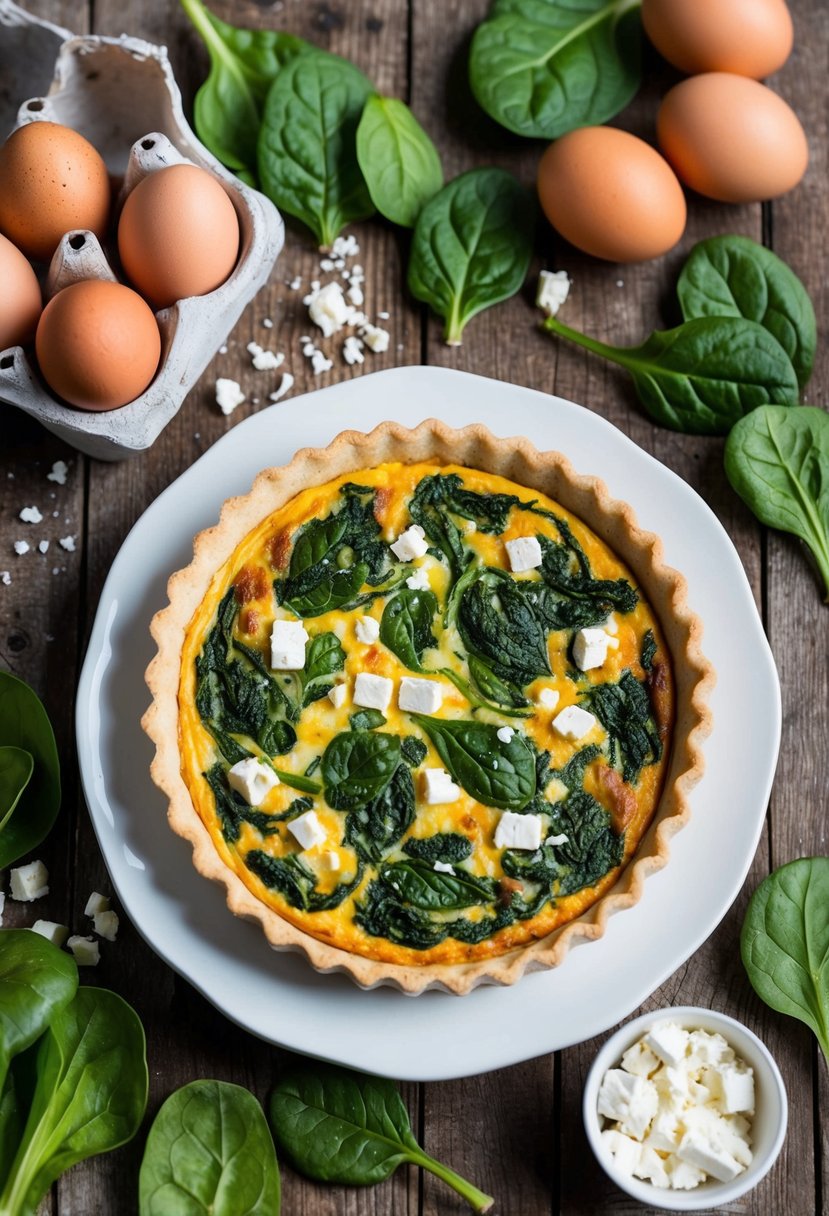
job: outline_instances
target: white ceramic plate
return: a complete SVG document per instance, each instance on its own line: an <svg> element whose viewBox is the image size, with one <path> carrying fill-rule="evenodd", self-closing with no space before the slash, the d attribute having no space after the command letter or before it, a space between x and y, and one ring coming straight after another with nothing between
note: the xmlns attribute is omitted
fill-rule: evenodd
<svg viewBox="0 0 829 1216"><path fill-rule="evenodd" d="M154 501L127 537L104 586L78 691L76 730L84 790L99 842L121 903L154 950L230 1018L269 1042L380 1074L413 1080L446 1080L506 1066L591 1038L621 1020L692 954L720 922L745 879L762 826L779 745L780 699L776 671L739 558L721 525L693 490L599 416L566 401L508 384L439 368L410 367L367 375L267 409L236 426ZM431 991L413 999L387 987L363 992L346 977L317 975L301 957L271 951L259 929L228 914L223 890L198 875L190 863L190 846L167 829L165 800L148 778L152 747L138 725L149 698L142 675L153 653L148 622L165 601L166 578L191 560L193 535L216 522L222 500L247 491L261 467L286 463L301 445L325 446L344 427L366 430L390 418L412 427L432 415L455 427L481 421L497 435L525 434L541 449L560 449L580 472L602 476L612 495L633 504L641 526L662 535L666 560L687 576L690 605L705 621L704 651L719 673L712 704L715 727L706 749L707 774L692 795L692 821L672 842L670 865L647 881L640 904L612 918L602 940L574 948L555 971L530 974L511 988L481 987L463 998Z"/></svg>

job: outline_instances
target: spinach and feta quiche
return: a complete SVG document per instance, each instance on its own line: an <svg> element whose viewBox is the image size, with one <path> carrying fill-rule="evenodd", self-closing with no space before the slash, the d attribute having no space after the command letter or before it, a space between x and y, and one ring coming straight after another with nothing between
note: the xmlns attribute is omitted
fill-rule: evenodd
<svg viewBox="0 0 829 1216"><path fill-rule="evenodd" d="M676 704L689 682L675 670L678 660L651 591L599 534L636 533L629 514L615 503L598 529L539 488L539 472L529 459L521 484L496 472L497 460L479 435L473 450L490 469L449 461L445 453L419 459L417 448L366 467L317 461L326 478L268 476L251 497L227 504L219 527L204 535L193 566L171 581L171 601L183 626L176 675L175 776L161 756L171 739L156 721L147 728L160 746L153 775L172 797L172 825L195 842L197 868L225 882L232 910L261 920L273 945L301 946L319 968L345 967L363 984L390 978L413 991L435 982L462 992L481 976L499 979L499 959L516 974L515 955L536 950L535 966L559 961L561 929L582 919L581 936L598 936L609 904L638 899L640 877L612 897L663 801L679 728L688 736L689 712ZM672 572L653 579L657 598L678 607L676 577ZM647 870L664 863L668 849L658 827L646 852ZM675 784L700 765L684 741ZM654 538L634 539L655 567ZM222 561L209 569L223 528Z"/></svg>

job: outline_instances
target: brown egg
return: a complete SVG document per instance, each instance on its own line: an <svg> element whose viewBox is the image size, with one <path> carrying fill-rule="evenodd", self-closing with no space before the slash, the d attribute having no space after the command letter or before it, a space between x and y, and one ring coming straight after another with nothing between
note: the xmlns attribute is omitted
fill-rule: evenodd
<svg viewBox="0 0 829 1216"><path fill-rule="evenodd" d="M222 284L232 271L238 257L240 236L237 216L231 200L216 178L202 168L191 165L175 165L149 174L131 192L124 205L118 227L118 247L124 271L136 288L158 308L168 307L178 300L211 292Z"/></svg>
<svg viewBox="0 0 829 1216"><path fill-rule="evenodd" d="M792 189L802 178L808 165L808 146L803 128L791 108L776 94L755 80L727 73L710 73L689 78L676 86L664 98L657 117L658 144L682 181L702 194L720 201L739 203L762 201L775 198Z"/></svg>
<svg viewBox="0 0 829 1216"><path fill-rule="evenodd" d="M793 24L785 0L642 0L642 20L648 37L664 58L682 71L691 74L719 71L760 79L778 70L790 55L793 43Z"/></svg>
<svg viewBox="0 0 829 1216"><path fill-rule="evenodd" d="M35 121L16 129L0 149L0 229L26 254L35 260L49 261L63 234L73 229L90 229L102 240L106 230L110 204L110 190L107 169L101 156L85 138L69 127L45 121Z"/></svg>
<svg viewBox="0 0 829 1216"><path fill-rule="evenodd" d="M4 236L0 235L0 326L0 350L28 343L33 339L42 308L42 301L40 287L32 267L20 251Z"/></svg>
<svg viewBox="0 0 829 1216"><path fill-rule="evenodd" d="M131 402L147 388L156 373L161 351L160 333L154 315L144 300L128 287L111 281L86 280L69 285L52 298L44 310L36 334L36 353L41 372L49 387L67 403L82 409L100 411L114 409Z"/></svg>
<svg viewBox="0 0 829 1216"><path fill-rule="evenodd" d="M572 244L594 256L617 262L635 262L660 256L673 247L685 231L686 205L682 189L668 163L648 144L627 132L607 127L586 127L572 131L549 145L539 164L537 184L542 207L550 223Z"/></svg>

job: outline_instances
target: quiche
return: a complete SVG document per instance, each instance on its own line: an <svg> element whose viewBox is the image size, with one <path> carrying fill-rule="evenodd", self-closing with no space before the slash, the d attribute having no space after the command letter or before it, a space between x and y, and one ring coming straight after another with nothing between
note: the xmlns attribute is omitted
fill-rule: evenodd
<svg viewBox="0 0 829 1216"><path fill-rule="evenodd" d="M537 453L524 441L498 441L480 426L454 432L432 421L409 433L388 423L368 436L346 433L323 452L301 451L289 466L262 473L249 496L226 503L219 526L196 539L194 563L170 581L170 604L152 624L160 650L147 675L155 699L144 724L157 746L152 776L170 798L171 827L193 842L196 868L225 885L232 911L260 922L274 947L302 950L319 970L343 969L364 986L389 981L412 993L434 985L463 993L483 980L511 982L529 967L556 965L574 939L600 936L609 911L638 900L643 876L667 861L667 839L688 816L686 793L701 771L699 743L710 723L704 699L713 674L698 650L699 623L684 607L684 581L661 563L659 542L637 529L629 508L611 501L600 482L575 475L562 455Z"/></svg>

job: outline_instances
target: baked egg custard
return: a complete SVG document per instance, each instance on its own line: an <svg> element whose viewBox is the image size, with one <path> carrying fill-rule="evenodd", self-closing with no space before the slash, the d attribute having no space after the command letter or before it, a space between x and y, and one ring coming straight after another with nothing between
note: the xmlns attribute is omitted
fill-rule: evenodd
<svg viewBox="0 0 829 1216"><path fill-rule="evenodd" d="M557 502L494 473L429 461L383 463L303 490L253 528L218 571L186 631L178 693L181 775L220 858L260 903L311 936L351 954L412 967L489 959L541 938L578 917L608 891L638 847L660 800L674 720L674 674L659 622L626 565L592 530Z"/></svg>

